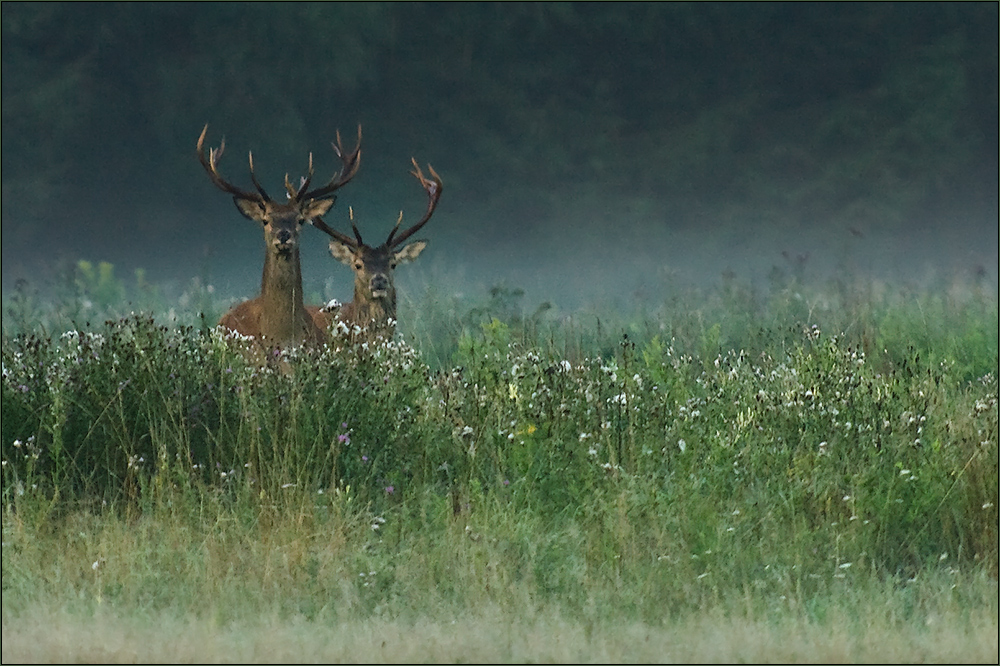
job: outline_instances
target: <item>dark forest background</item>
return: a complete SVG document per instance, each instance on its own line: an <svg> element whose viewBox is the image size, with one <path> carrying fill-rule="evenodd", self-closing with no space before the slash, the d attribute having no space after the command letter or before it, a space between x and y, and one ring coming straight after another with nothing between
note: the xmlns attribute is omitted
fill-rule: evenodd
<svg viewBox="0 0 1000 666"><path fill-rule="evenodd" d="M310 150L316 155L318 178L331 176L335 163L329 144L337 129L352 138L357 122L364 127L362 166L327 220L345 230L348 204L370 237L387 233L401 207L412 220L424 209L423 192L408 174L410 156L434 165L446 183L441 206L426 230L429 250L408 273L468 285L506 282L539 297L581 298L654 284L658 274L714 280L726 269L751 277L793 256L820 271L844 268L915 280L925 271L973 271L997 281L998 3L756 4L500 3L2 3L2 239L4 290L18 277L38 281L80 258L111 261L124 273L143 267L154 280L208 279L235 296L255 291L262 259L261 236L209 182L193 153L197 136L207 121L210 145L227 138L224 174L249 187L246 152L253 150L263 184L276 190L284 173L302 175ZM350 273L325 255L325 236L307 228L303 258L307 290L333 284L337 297L349 296Z"/></svg>

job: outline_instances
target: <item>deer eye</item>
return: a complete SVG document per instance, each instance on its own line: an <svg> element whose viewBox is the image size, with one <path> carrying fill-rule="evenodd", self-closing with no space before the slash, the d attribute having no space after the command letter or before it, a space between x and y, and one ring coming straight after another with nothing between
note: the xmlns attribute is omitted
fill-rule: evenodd
<svg viewBox="0 0 1000 666"><path fill-rule="evenodd" d="M356 261L354 265L354 269L358 271L362 270L364 266L362 262L360 261Z"/></svg>

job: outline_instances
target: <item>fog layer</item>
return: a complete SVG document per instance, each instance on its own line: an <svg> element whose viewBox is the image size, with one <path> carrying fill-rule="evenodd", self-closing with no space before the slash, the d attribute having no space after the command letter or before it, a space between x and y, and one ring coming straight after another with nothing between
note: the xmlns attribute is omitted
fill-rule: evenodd
<svg viewBox="0 0 1000 666"><path fill-rule="evenodd" d="M422 282L465 293L503 284L525 289L529 299L572 307L591 302L649 297L675 283L717 281L724 273L762 281L774 267L820 277L849 271L891 280L966 279L997 281L997 4L579 4L7 3L2 4L2 271L5 292L19 279L58 284L58 274L80 259L112 262L120 276L142 268L150 281L183 284L197 277L226 295L251 297L259 287L263 235L210 182L195 156L195 141L206 122L212 146L226 138L225 176L249 189L248 151L252 149L260 181L278 192L285 174L303 176L312 151L319 179L331 177L338 163L329 145L338 130L351 137L360 122L364 131L361 172L341 193L327 221L347 234L349 206L367 239L387 234L402 208L405 220L420 219L425 194L408 172L411 158L434 165L446 184L438 211L422 233L431 243L417 264L399 269L400 289L417 290ZM304 230L302 260L307 295L350 299L352 274L326 254L326 235Z"/></svg>

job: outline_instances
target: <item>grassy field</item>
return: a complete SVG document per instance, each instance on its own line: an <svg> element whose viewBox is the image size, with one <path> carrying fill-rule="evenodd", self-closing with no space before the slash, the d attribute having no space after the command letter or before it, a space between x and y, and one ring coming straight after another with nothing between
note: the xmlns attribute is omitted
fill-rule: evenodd
<svg viewBox="0 0 1000 666"><path fill-rule="evenodd" d="M967 282L908 289L859 280L810 285L781 274L763 291L727 278L714 288L666 290L658 303L569 313L523 306L520 293L500 286L477 302L428 291L401 307L402 335L387 344L293 352L265 369L246 365L240 345L208 327L224 306L196 284L174 303L140 280L125 284L108 268L86 264L56 302L39 298L25 288L5 296L2 351L3 661L997 661L998 451L996 286ZM127 315L119 304L128 297L149 315Z"/></svg>
<svg viewBox="0 0 1000 666"><path fill-rule="evenodd" d="M612 617L590 620L566 618L556 609L489 607L453 614L451 619L369 617L332 622L318 622L299 617L268 616L219 624L189 615L97 612L90 615L38 609L3 622L3 658L6 663L73 660L92 663L201 662L569 662L573 663L660 662L953 663L988 663L997 661L996 614L988 613L992 591L966 604L982 604L983 613L970 613L968 608L934 608L921 618L899 619L899 614L909 603L897 592L875 593L844 601L820 621L811 621L795 610L777 618L762 619L716 609L651 624ZM928 591L934 599L950 596L942 590Z"/></svg>

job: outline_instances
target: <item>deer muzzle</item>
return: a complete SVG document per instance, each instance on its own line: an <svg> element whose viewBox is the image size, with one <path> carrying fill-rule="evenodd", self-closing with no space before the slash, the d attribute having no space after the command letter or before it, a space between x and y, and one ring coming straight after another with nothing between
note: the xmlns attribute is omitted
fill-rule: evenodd
<svg viewBox="0 0 1000 666"><path fill-rule="evenodd" d="M293 251L296 245L296 240L291 232L287 230L279 230L275 236L273 244L277 251L282 254L287 254Z"/></svg>
<svg viewBox="0 0 1000 666"><path fill-rule="evenodd" d="M388 277L385 274L379 273L372 276L370 282L370 287L373 298L383 298L387 296L390 285Z"/></svg>

